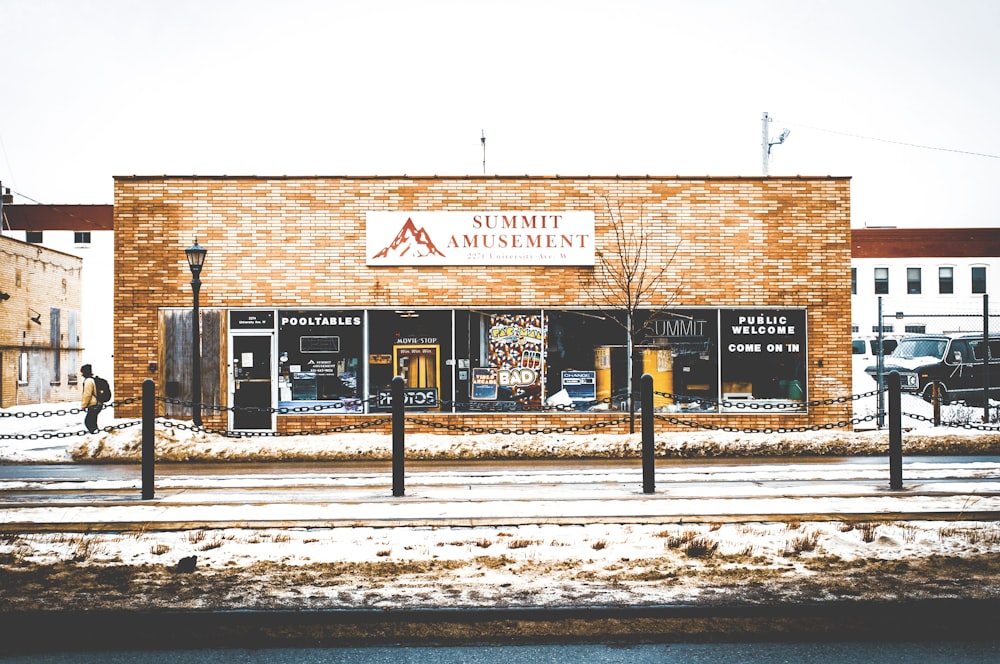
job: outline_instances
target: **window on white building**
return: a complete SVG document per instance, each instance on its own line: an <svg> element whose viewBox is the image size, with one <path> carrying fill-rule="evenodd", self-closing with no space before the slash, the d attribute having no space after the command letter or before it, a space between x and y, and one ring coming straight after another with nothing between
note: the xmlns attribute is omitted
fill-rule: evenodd
<svg viewBox="0 0 1000 664"><path fill-rule="evenodd" d="M954 267L939 267L939 294L954 294Z"/></svg>
<svg viewBox="0 0 1000 664"><path fill-rule="evenodd" d="M851 267L851 294L856 296L857 292L857 268Z"/></svg>
<svg viewBox="0 0 1000 664"><path fill-rule="evenodd" d="M972 286L972 293L977 294L984 294L987 292L986 283L986 266L975 266L971 268Z"/></svg>
<svg viewBox="0 0 1000 664"><path fill-rule="evenodd" d="M91 242L91 232L82 232L78 231L74 233L74 243L78 245L89 245Z"/></svg>
<svg viewBox="0 0 1000 664"><path fill-rule="evenodd" d="M29 243L34 243L38 244L43 242L43 231L26 231L26 236L25 240Z"/></svg>
<svg viewBox="0 0 1000 664"><path fill-rule="evenodd" d="M921 294L921 268L917 267L909 267L907 270L907 294Z"/></svg>
<svg viewBox="0 0 1000 664"><path fill-rule="evenodd" d="M874 271L874 282L875 294L889 294L889 269L886 267L876 267Z"/></svg>

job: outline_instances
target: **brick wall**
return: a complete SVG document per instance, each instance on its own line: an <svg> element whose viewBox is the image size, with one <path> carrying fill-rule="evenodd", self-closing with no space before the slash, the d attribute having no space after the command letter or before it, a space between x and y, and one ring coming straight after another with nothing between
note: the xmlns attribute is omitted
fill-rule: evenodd
<svg viewBox="0 0 1000 664"><path fill-rule="evenodd" d="M82 259L36 245L0 236L0 259L4 268L0 271L0 291L11 297L0 302L0 352L2 359L0 393L0 407L77 400L80 395L79 385L70 382L71 375L75 376L79 368L79 315L81 308L81 279ZM23 385L18 383L18 361L23 353L27 359L27 381ZM58 310L58 339L53 339L52 309ZM75 331L70 320L75 318L77 326Z"/></svg>
<svg viewBox="0 0 1000 664"><path fill-rule="evenodd" d="M116 294L115 358L116 398L138 397L150 363L157 360L157 309L191 305L190 275L183 252L195 239L209 251L202 277L202 307L454 307L465 308L593 306L578 285L592 270L584 267L366 267L364 212L406 210L588 210L596 215L596 249L606 248L611 235L606 200L623 207L625 222L632 222L640 211L659 228L653 246L664 261L670 261L668 288L661 297L678 307L807 307L810 401L850 396L850 236L849 179L825 177L762 178L600 177L130 177L115 178ZM851 419L851 402L814 406L806 415L702 415L696 418L718 426L777 427L804 426ZM509 423L525 416L489 414L439 415L453 421ZM295 427L329 426L347 422L338 418L294 418ZM575 414L528 415L546 419L554 426L580 418Z"/></svg>

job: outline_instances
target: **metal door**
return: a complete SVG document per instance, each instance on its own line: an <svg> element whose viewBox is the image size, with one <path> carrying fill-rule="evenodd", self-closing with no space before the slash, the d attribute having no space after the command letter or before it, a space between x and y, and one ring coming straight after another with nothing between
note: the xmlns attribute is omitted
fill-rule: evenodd
<svg viewBox="0 0 1000 664"><path fill-rule="evenodd" d="M233 335L232 340L232 400L233 408L231 429L236 430L269 430L274 428L272 369L272 353L273 335Z"/></svg>

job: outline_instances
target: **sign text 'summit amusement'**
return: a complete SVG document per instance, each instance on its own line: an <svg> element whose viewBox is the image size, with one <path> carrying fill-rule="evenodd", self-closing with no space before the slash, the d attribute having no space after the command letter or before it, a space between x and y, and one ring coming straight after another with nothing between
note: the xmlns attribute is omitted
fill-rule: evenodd
<svg viewBox="0 0 1000 664"><path fill-rule="evenodd" d="M559 212L547 211L381 212L369 211L366 215L366 258L368 266L426 265L594 265L594 213L584 211Z"/></svg>

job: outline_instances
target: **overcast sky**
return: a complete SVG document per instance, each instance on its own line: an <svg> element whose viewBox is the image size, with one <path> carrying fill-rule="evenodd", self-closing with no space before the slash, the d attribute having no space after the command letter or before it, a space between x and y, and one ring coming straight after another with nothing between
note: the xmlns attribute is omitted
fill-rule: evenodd
<svg viewBox="0 0 1000 664"><path fill-rule="evenodd" d="M1000 3L995 0L570 0L428 1L246 0L0 0L0 181L15 192L15 203L112 203L114 175L434 175L483 174L484 153L487 174L576 175L763 175L762 114L769 112L771 140L788 127L788 140L773 147L770 174L852 176L852 226L997 226L1000 219Z"/></svg>

